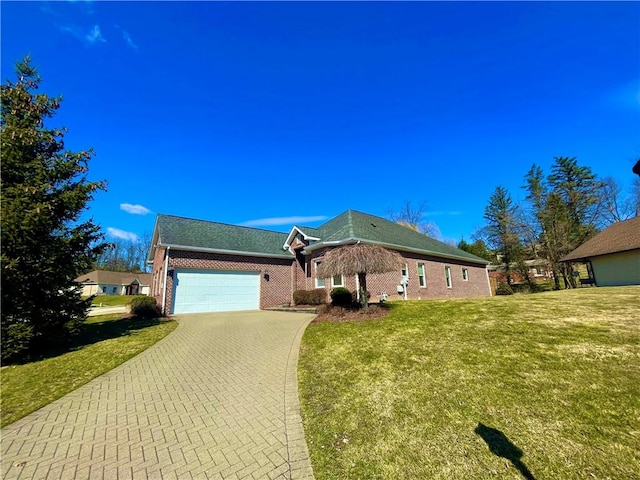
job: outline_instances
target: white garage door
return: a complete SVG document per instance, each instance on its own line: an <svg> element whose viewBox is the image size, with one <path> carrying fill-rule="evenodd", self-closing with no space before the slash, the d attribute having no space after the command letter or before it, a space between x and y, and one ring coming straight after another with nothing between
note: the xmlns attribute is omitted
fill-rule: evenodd
<svg viewBox="0 0 640 480"><path fill-rule="evenodd" d="M259 282L260 276L258 272L176 270L174 274L173 314L184 313L216 312L246 310L259 310Z"/></svg>

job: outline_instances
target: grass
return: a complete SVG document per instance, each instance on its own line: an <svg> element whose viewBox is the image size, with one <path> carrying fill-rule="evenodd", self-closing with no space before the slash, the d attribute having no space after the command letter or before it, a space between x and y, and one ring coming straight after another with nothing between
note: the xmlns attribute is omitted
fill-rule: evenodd
<svg viewBox="0 0 640 480"><path fill-rule="evenodd" d="M0 371L0 382L2 386L0 401L2 427L14 422L85 384L94 378L114 368L140 353L164 337L176 328L177 322L159 319L143 320L124 318L119 314L90 317L83 327L83 332L70 348L52 351L42 359L28 363L4 367Z"/></svg>
<svg viewBox="0 0 640 480"><path fill-rule="evenodd" d="M382 319L347 323L313 323L307 329L303 338L299 367L301 405L307 441L316 479L554 479L640 479L640 287L584 288L583 289L494 298L392 303L390 315Z"/></svg>
<svg viewBox="0 0 640 480"><path fill-rule="evenodd" d="M126 305L130 304L133 299L139 296L131 295L128 296L124 295L101 295L93 298L92 304L94 306L117 306Z"/></svg>

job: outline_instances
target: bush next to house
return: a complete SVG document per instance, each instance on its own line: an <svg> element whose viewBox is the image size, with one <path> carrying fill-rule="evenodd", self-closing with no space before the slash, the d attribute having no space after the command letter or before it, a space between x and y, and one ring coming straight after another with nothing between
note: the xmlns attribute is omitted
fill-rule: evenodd
<svg viewBox="0 0 640 480"><path fill-rule="evenodd" d="M498 284L496 290L496 295L513 295L514 292L510 285L506 283L502 282L498 282Z"/></svg>
<svg viewBox="0 0 640 480"><path fill-rule="evenodd" d="M326 303L326 294L324 289L318 289L314 290L300 290L294 291L293 298L295 305L320 305Z"/></svg>
<svg viewBox="0 0 640 480"><path fill-rule="evenodd" d="M349 307L353 302L352 294L347 288L341 287L337 287L332 289L330 293L331 301L332 306L341 307Z"/></svg>
<svg viewBox="0 0 640 480"><path fill-rule="evenodd" d="M156 318L161 316L161 311L154 297L144 296L140 296L142 297L137 297L132 300L130 306L130 310L133 315L137 317L144 318Z"/></svg>

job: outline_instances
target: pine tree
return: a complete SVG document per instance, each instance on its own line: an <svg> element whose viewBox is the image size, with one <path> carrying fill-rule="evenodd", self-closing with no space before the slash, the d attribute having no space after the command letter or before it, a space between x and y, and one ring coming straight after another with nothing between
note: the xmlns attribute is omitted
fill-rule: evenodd
<svg viewBox="0 0 640 480"><path fill-rule="evenodd" d="M469 243L463 238L457 243L457 248L472 254L489 261L495 261L495 256L487 247L485 243L482 239L476 239L473 243Z"/></svg>
<svg viewBox="0 0 640 480"><path fill-rule="evenodd" d="M568 254L595 234L597 224L602 216L602 207L601 194L603 185L592 172L590 168L578 165L576 158L556 157L550 175L545 179L541 168L534 164L525 177L525 189L528 193L527 197L532 215L536 220L539 237L545 255L550 263L554 274L555 288L560 289L559 276L563 276L565 287L576 287L571 264L560 262L561 258Z"/></svg>
<svg viewBox="0 0 640 480"><path fill-rule="evenodd" d="M49 129L44 123L53 116L60 105L61 98L51 98L45 94L36 93L41 79L27 57L16 65L17 81L1 84L1 240L2 244L1 263L2 285L1 340L3 363L35 353L56 343L77 332L85 318L90 302L82 299L75 278L89 269L102 249L100 229L92 220L81 221L81 216L96 191L106 189L103 182L87 181L88 161L93 155L92 151L69 152L64 149L63 137L66 129Z"/></svg>
<svg viewBox="0 0 640 480"><path fill-rule="evenodd" d="M570 241L575 248L593 236L596 232L596 226L600 218L600 193L602 185L590 168L585 166L579 166L575 157L555 157L551 173L547 179L552 191L560 197L566 208L570 231Z"/></svg>
<svg viewBox="0 0 640 480"><path fill-rule="evenodd" d="M518 264L522 259L523 251L519 233L519 226L517 222L518 214L518 210L517 206L513 201L508 191L499 185L492 194L486 207L484 217L487 223L483 230L483 234L489 247L493 249L505 265L505 272L508 282L511 283L511 267ZM519 272L526 276L525 281L528 277L528 272Z"/></svg>

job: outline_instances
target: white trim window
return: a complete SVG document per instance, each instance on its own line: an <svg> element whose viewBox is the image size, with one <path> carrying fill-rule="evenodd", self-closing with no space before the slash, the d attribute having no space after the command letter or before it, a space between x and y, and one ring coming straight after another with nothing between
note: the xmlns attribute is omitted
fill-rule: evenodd
<svg viewBox="0 0 640 480"><path fill-rule="evenodd" d="M417 265L418 279L419 287L424 288L426 288L426 283L425 264L423 263L418 263Z"/></svg>
<svg viewBox="0 0 640 480"><path fill-rule="evenodd" d="M335 276L331 277L331 282L332 288L339 287L344 287L344 279L343 275L333 275Z"/></svg>
<svg viewBox="0 0 640 480"><path fill-rule="evenodd" d="M469 278L468 273L468 269L464 268L462 268L462 277L463 281L468 281Z"/></svg>
<svg viewBox="0 0 640 480"><path fill-rule="evenodd" d="M318 278L316 275L315 280L315 288L324 288L326 284L325 279L323 278ZM317 273L317 269L321 262L320 261L316 261L315 264L315 270Z"/></svg>
<svg viewBox="0 0 640 480"><path fill-rule="evenodd" d="M445 266L445 274L446 284L447 288L452 288L451 269L449 266Z"/></svg>

